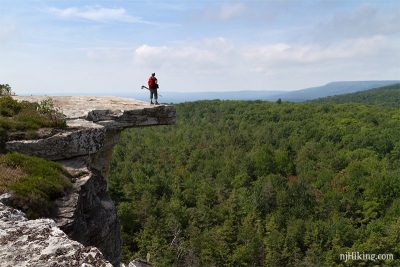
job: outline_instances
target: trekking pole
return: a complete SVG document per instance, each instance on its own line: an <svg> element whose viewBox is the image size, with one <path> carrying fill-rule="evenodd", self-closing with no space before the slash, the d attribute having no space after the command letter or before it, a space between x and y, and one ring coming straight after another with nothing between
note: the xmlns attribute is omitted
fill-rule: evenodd
<svg viewBox="0 0 400 267"><path fill-rule="evenodd" d="M147 87L143 85L142 84L141 89L146 89L150 91L151 90ZM158 96L162 97L161 93L160 95L159 93Z"/></svg>

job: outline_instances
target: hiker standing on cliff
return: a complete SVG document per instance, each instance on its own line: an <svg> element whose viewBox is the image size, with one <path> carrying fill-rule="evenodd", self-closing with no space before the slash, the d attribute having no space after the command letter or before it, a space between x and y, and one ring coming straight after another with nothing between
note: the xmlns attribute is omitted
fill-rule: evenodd
<svg viewBox="0 0 400 267"><path fill-rule="evenodd" d="M158 94L157 90L159 86L158 85L158 81L156 77L155 78L155 73L152 73L150 77L149 78L148 83L148 87L150 91L150 100L151 100L150 104L153 104L153 94L155 99L155 104L158 105L159 105L158 101Z"/></svg>

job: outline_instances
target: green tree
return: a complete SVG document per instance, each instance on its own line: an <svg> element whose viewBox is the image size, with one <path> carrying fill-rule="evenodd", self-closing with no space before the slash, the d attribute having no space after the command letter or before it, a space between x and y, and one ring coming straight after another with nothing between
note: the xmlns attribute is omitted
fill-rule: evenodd
<svg viewBox="0 0 400 267"><path fill-rule="evenodd" d="M8 96L12 94L11 86L8 84L0 84L0 96Z"/></svg>

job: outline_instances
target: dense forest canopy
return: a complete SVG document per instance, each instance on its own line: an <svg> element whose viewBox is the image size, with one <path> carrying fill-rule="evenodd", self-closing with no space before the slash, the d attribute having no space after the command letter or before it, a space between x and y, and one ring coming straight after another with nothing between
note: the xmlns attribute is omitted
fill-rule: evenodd
<svg viewBox="0 0 400 267"><path fill-rule="evenodd" d="M110 173L110 189L122 224L123 244L123 257L125 261L133 257L145 257L149 252L154 266L350 266L356 263L340 261L339 254L351 251L370 253L393 253L396 260L400 257L400 109L354 104L275 103L256 101L203 101L177 105L177 125L128 130L122 134L121 140L114 150ZM400 266L400 260L384 262L389 266ZM357 262L361 265L378 264L373 262Z"/></svg>

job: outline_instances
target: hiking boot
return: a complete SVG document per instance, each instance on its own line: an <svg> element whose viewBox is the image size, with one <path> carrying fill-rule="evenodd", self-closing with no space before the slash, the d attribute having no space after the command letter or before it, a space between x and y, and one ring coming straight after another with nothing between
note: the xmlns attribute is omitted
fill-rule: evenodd
<svg viewBox="0 0 400 267"><path fill-rule="evenodd" d="M154 104L152 101L150 103L151 105Z"/></svg>
<svg viewBox="0 0 400 267"><path fill-rule="evenodd" d="M159 105L159 104L156 100L155 105Z"/></svg>

